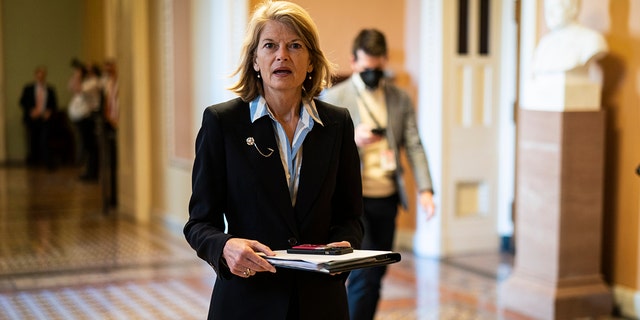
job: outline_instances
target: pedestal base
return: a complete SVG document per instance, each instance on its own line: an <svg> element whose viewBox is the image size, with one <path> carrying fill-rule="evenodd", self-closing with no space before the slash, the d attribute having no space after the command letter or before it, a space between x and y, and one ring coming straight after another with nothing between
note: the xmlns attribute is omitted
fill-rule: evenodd
<svg viewBox="0 0 640 320"><path fill-rule="evenodd" d="M594 318L610 316L613 306L613 299L609 288L602 280L595 277L583 280L563 287L558 284L542 282L538 279L515 273L503 284L501 301L507 309L535 317L537 319L561 319Z"/></svg>

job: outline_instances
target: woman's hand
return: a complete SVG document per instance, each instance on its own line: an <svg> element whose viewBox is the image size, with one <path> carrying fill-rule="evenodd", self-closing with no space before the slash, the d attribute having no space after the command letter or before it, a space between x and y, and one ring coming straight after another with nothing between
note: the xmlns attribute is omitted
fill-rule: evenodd
<svg viewBox="0 0 640 320"><path fill-rule="evenodd" d="M327 244L327 246L332 247L351 247L351 246L350 242L346 241L341 241L339 242L334 242ZM335 273L331 273L330 275L338 275L342 273L343 272L339 272Z"/></svg>
<svg viewBox="0 0 640 320"><path fill-rule="evenodd" d="M333 242L326 245L329 247L351 247L351 244L347 241L341 241L339 242Z"/></svg>
<svg viewBox="0 0 640 320"><path fill-rule="evenodd" d="M232 273L243 278L247 278L259 272L263 272L267 271L273 273L277 272L274 266L273 266L257 254L258 251L268 256L272 256L276 254L267 246L257 241L238 238L231 238L226 243L223 249L223 257Z"/></svg>

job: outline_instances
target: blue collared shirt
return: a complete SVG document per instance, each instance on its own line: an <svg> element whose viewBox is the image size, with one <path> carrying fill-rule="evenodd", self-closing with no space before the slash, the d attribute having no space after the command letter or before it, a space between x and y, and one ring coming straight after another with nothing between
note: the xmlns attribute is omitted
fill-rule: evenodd
<svg viewBox="0 0 640 320"><path fill-rule="evenodd" d="M315 104L313 100L303 101L299 120L294 133L293 141L289 141L285 131L281 124L278 122L268 107L266 101L263 96L259 96L250 103L250 115L252 123L264 116L270 116L275 133L281 159L289 189L292 204L294 207L298 190L300 170L302 162L302 148L304 140L307 135L312 129L316 122L321 125L324 126L319 117Z"/></svg>

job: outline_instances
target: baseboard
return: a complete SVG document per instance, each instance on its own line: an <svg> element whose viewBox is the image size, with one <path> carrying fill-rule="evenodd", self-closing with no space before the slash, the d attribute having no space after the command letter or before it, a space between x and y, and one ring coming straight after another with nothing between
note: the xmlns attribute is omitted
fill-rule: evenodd
<svg viewBox="0 0 640 320"><path fill-rule="evenodd" d="M413 251L413 244L415 231L411 230L406 230L398 229L396 231L394 245L394 250L399 251Z"/></svg>
<svg viewBox="0 0 640 320"><path fill-rule="evenodd" d="M514 254L515 252L514 238L510 235L502 235L500 238L500 252L505 253L509 253Z"/></svg>
<svg viewBox="0 0 640 320"><path fill-rule="evenodd" d="M181 235L183 231L184 223L185 225L186 220L182 221L176 218L169 214L164 214L163 216L162 214L164 226L173 233Z"/></svg>
<svg viewBox="0 0 640 320"><path fill-rule="evenodd" d="M618 285L614 285L613 288L614 303L620 315L626 318L636 319L640 319L640 291L630 288Z"/></svg>

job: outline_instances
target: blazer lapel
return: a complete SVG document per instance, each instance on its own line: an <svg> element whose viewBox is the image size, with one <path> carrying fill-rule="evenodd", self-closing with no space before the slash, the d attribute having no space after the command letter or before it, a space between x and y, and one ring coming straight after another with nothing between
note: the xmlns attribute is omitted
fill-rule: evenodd
<svg viewBox="0 0 640 320"><path fill-rule="evenodd" d="M318 195L328 171L332 154L335 150L335 143L336 135L335 124L321 115L321 118L325 126L316 123L313 129L306 137L303 146L303 158L295 209L297 221L302 221L309 212L311 207Z"/></svg>

